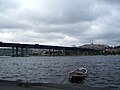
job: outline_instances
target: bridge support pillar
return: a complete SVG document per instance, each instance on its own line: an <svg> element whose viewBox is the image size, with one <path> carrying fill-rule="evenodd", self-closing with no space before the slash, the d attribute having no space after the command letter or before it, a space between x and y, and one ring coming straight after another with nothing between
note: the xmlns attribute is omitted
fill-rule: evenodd
<svg viewBox="0 0 120 90"><path fill-rule="evenodd" d="M64 48L63 50L63 56L67 55L66 54L66 50Z"/></svg>
<svg viewBox="0 0 120 90"><path fill-rule="evenodd" d="M18 47L16 47L16 55L14 56L18 57L19 56L18 53Z"/></svg>
<svg viewBox="0 0 120 90"><path fill-rule="evenodd" d="M14 53L15 55L14 51L14 47L12 47L12 55L10 56L14 57L15 56Z"/></svg>
<svg viewBox="0 0 120 90"><path fill-rule="evenodd" d="M27 46L26 49L25 56L29 56L29 51Z"/></svg>
<svg viewBox="0 0 120 90"><path fill-rule="evenodd" d="M61 50L59 48L58 52L58 56L61 56Z"/></svg>
<svg viewBox="0 0 120 90"><path fill-rule="evenodd" d="M70 50L68 48L67 52L68 50L67 54L70 55Z"/></svg>
<svg viewBox="0 0 120 90"><path fill-rule="evenodd" d="M24 49L25 48L21 47L21 57L24 57Z"/></svg>
<svg viewBox="0 0 120 90"><path fill-rule="evenodd" d="M76 55L76 49L74 49L74 55Z"/></svg>
<svg viewBox="0 0 120 90"><path fill-rule="evenodd" d="M80 50L78 48L77 53L77 55L80 55Z"/></svg>
<svg viewBox="0 0 120 90"><path fill-rule="evenodd" d="M55 56L55 49L53 49L52 54L52 56Z"/></svg>
<svg viewBox="0 0 120 90"><path fill-rule="evenodd" d="M48 56L51 56L51 49L48 49Z"/></svg>

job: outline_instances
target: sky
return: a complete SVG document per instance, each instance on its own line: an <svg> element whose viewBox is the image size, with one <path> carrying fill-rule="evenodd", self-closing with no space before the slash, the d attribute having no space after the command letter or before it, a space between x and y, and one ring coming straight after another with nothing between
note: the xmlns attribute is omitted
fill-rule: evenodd
<svg viewBox="0 0 120 90"><path fill-rule="evenodd" d="M4 42L23 43L38 44L45 45L70 46L74 45L78 46L86 44L94 43L99 44L105 44L113 46L120 45L120 0L0 0L0 41Z"/></svg>

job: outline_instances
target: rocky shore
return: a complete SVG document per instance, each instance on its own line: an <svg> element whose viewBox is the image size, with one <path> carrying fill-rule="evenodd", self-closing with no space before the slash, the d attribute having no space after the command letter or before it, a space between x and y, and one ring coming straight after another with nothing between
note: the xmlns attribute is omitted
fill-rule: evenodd
<svg viewBox="0 0 120 90"><path fill-rule="evenodd" d="M32 83L17 81L8 81L0 80L0 90L9 90L7 89L12 90L115 90L112 88L100 88L96 87L98 88L94 87L85 87L77 85L72 84L74 85L66 85L62 84L64 85L60 84L51 84L37 83Z"/></svg>

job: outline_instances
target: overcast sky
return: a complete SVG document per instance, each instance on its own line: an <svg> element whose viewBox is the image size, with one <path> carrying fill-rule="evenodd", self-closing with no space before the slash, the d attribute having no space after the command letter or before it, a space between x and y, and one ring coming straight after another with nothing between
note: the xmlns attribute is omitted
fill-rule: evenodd
<svg viewBox="0 0 120 90"><path fill-rule="evenodd" d="M79 46L84 44L95 43L113 45L120 45L120 0L0 0L0 41L6 42L10 42L31 43L35 43L51 45L57 45L70 46L74 45Z"/></svg>

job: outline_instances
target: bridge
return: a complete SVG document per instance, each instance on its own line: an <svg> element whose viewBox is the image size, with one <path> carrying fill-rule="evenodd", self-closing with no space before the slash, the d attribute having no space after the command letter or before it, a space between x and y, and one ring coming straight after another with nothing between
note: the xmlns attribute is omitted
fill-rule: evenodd
<svg viewBox="0 0 120 90"><path fill-rule="evenodd" d="M61 56L66 56L66 52L67 53L71 52L75 54L73 55L78 55L82 52L90 52L95 50L82 48L76 47L71 47L57 46L44 45L34 44L26 44L14 43L10 43L0 42L0 47L10 47L12 49L11 52L11 56L13 57L17 57L22 56L20 57L29 56L29 50L30 48L37 49L47 49L48 51L48 56L54 56L55 50L59 51L58 52L58 55ZM18 52L19 48L21 53L19 54ZM52 54L50 53L52 50Z"/></svg>

